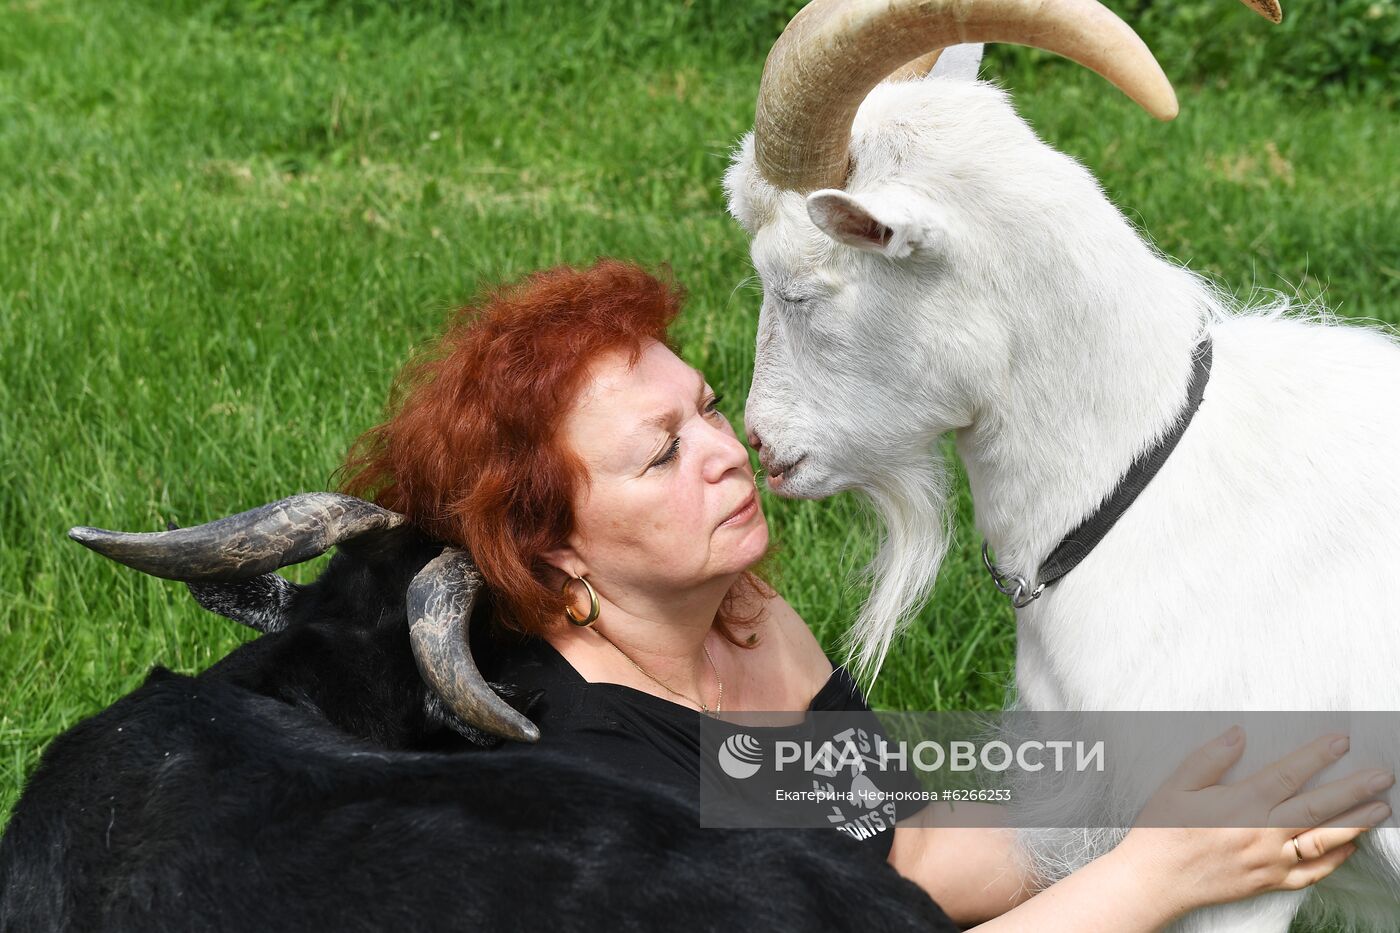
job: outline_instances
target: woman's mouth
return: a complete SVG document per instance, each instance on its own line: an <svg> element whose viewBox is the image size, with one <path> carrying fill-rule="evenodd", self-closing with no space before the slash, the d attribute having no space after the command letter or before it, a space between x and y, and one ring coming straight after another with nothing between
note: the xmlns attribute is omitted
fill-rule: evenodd
<svg viewBox="0 0 1400 933"><path fill-rule="evenodd" d="M721 523L719 527L733 526L743 524L750 520L758 512L758 498L756 492L751 492L743 504Z"/></svg>

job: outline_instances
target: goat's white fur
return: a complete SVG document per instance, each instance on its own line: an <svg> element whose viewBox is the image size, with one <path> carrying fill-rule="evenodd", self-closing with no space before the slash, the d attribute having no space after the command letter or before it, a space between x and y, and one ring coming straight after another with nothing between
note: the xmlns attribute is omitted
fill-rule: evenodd
<svg viewBox="0 0 1400 933"><path fill-rule="evenodd" d="M973 81L964 76L879 85L862 104L852 131L853 170L846 190L799 194L772 189L754 168L752 136L744 138L724 179L730 211L753 237L752 257L765 289L746 422L778 464L807 457L783 482L782 493L814 499L852 488L869 496L886 526L869 599L852 629L850 646L862 677L873 679L897 629L930 591L948 542L947 487L938 441L951 430L969 478L979 528L1005 570L1032 578L1043 557L1108 494L1128 465L1173 423L1186 395L1193 349L1204 329L1214 339L1214 365L1202 406L1166 465L1086 561L1019 614L1015 702L1028 709L1400 709L1400 492L1400 344L1386 332L1336 323L1326 312L1279 298L1265 308L1246 308L1156 250L1109 201L1088 170L1040 141L997 87ZM1313 892L1278 894L1193 913L1180 930L1284 931L1299 906L1373 929L1400 929L1400 831L1382 827L1362 837L1360 852ZM1122 832L1025 833L1024 851L1051 880L1110 848ZM1327 781L1365 763L1396 767L1400 736L1371 737L1368 760L1354 752L1319 778ZM1248 773L1286 750L1250 735L1246 757L1229 778Z"/></svg>

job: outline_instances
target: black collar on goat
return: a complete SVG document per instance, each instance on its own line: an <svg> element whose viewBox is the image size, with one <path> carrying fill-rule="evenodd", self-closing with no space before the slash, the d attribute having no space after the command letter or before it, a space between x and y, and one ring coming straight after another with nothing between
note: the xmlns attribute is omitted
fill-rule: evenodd
<svg viewBox="0 0 1400 933"><path fill-rule="evenodd" d="M1023 608L1039 597L1046 587L1054 584L1081 563L1129 508L1170 456L1201 404L1210 373L1213 351L1211 337L1207 332L1193 351L1193 375L1184 404L1173 426L1150 448L1138 456L1120 478L1114 488L1095 510L1065 536L1041 563L1034 580L1028 581L1021 575L1006 575L996 567L988 553L988 543L984 540L981 551L984 564L998 589L1010 598L1015 608Z"/></svg>

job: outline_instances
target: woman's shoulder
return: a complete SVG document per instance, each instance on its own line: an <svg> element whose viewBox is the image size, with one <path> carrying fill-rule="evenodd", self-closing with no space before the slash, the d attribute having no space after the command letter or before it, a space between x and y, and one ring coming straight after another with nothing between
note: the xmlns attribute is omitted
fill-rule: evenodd
<svg viewBox="0 0 1400 933"><path fill-rule="evenodd" d="M732 653L741 670L746 706L750 708L801 710L808 708L808 701L825 688L832 677L834 666L803 619L781 595L770 590L766 593L749 595L747 605L739 607L745 614L752 614L755 608L761 608L762 613L756 629L759 639L755 647L737 649Z"/></svg>
<svg viewBox="0 0 1400 933"><path fill-rule="evenodd" d="M776 593L764 602L775 635L784 641L785 654L793 670L802 671L806 677L820 684L824 684L832 673L834 665L805 621L781 595Z"/></svg>
<svg viewBox="0 0 1400 933"><path fill-rule="evenodd" d="M763 596L769 635L781 642L781 662L785 670L794 671L797 678L806 687L805 696L812 697L807 709L815 711L869 711L867 700L852 676L844 666L836 664L825 651L807 623L785 599L774 591L771 596Z"/></svg>

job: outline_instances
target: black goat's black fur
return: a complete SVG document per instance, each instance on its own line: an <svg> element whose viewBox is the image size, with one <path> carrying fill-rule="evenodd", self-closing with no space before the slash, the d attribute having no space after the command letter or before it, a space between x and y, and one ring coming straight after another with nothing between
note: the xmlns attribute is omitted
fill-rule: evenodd
<svg viewBox="0 0 1400 933"><path fill-rule="evenodd" d="M140 688L53 740L28 783L0 844L0 931L15 931L540 930L955 929L921 890L836 831L747 831L699 829L695 802L664 788L571 761L546 749L496 743L448 714L419 677L409 645L403 597L408 581L440 548L418 540L390 558L361 559L342 550L316 583L294 589L284 628L243 645L196 677L155 669Z"/></svg>

